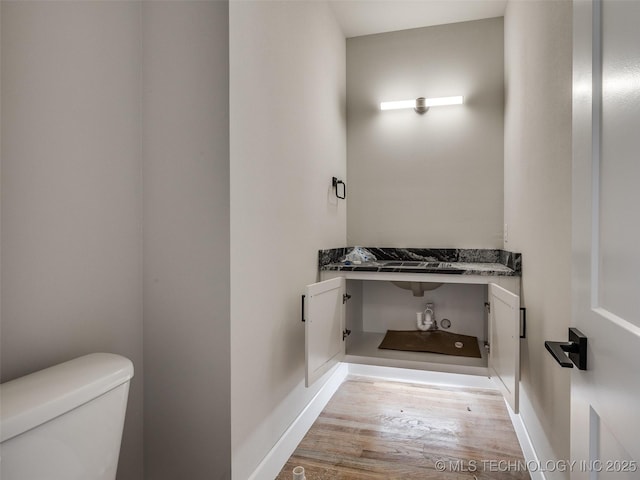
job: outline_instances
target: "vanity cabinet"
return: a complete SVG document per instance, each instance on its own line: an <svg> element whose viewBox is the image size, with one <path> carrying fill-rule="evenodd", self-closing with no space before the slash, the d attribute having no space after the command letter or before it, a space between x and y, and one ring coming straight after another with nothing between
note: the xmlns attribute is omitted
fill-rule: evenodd
<svg viewBox="0 0 640 480"><path fill-rule="evenodd" d="M344 362L486 376L493 377L512 409L518 412L518 391L520 367L520 276L464 275L353 271L321 271L321 281L307 286L304 299L306 382L308 387L339 362ZM458 308L451 316L452 332L477 336L482 358L475 358L429 353L377 349L387 329L407 330L416 329L415 312L441 290L450 308ZM434 290L425 292L424 297L413 297L412 292L393 286L391 282L421 282L443 284ZM436 301L435 309L438 322L450 314L442 311ZM386 326L384 318L390 319Z"/></svg>

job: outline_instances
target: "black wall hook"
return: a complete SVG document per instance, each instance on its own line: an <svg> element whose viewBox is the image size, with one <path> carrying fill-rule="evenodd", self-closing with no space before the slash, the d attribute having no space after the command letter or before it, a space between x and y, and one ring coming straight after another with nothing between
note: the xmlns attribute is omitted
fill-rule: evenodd
<svg viewBox="0 0 640 480"><path fill-rule="evenodd" d="M336 177L332 177L332 185L335 189L335 193L337 198L341 199L345 199L346 197L346 184L341 180L340 180ZM339 194L341 190L342 194ZM341 188L339 187L342 186Z"/></svg>

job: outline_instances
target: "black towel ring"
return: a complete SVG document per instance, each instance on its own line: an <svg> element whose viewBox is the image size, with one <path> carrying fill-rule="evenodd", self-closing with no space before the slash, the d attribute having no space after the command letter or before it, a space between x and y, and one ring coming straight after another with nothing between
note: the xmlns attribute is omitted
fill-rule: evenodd
<svg viewBox="0 0 640 480"><path fill-rule="evenodd" d="M341 180L340 180L336 177L332 177L332 185L335 189L335 193L337 198L340 199L345 199L346 197L346 184ZM341 190L342 194L339 193ZM339 187L342 186L342 188Z"/></svg>

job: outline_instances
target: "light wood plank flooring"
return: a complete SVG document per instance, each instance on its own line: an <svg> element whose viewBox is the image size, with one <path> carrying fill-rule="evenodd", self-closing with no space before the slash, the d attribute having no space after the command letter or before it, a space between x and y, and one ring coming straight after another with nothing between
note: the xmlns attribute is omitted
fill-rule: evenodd
<svg viewBox="0 0 640 480"><path fill-rule="evenodd" d="M435 479L450 480L473 479L484 480L529 479L520 447L503 400L499 393L488 390L411 384L385 381L362 377L349 377L341 386L311 428L278 476L276 480L291 480L293 467L304 466L307 480L342 480Z"/></svg>

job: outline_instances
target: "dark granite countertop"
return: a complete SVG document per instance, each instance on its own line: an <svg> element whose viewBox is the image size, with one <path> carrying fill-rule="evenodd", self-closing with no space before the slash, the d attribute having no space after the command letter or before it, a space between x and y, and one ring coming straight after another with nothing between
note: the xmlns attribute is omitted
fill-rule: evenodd
<svg viewBox="0 0 640 480"><path fill-rule="evenodd" d="M331 271L386 272L432 274L478 275L487 276L521 276L521 255L517 253L491 249L436 249L351 247L319 251L319 270ZM357 261L358 253L363 253L363 259Z"/></svg>

